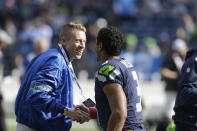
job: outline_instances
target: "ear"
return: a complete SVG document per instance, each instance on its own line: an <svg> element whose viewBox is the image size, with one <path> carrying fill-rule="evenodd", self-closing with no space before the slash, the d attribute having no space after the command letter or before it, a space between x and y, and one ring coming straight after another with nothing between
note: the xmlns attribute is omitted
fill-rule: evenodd
<svg viewBox="0 0 197 131"><path fill-rule="evenodd" d="M63 44L65 41L65 37L63 35L60 39Z"/></svg>

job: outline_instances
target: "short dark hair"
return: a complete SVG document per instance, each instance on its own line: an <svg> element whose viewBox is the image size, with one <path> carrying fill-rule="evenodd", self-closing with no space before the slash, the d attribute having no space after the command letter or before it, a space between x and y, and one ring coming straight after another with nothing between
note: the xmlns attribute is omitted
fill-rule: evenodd
<svg viewBox="0 0 197 131"><path fill-rule="evenodd" d="M103 47L103 48L109 56L116 56L120 55L121 50L123 46L123 34L116 28L112 26L108 27L107 27L100 29L100 31L98 33L97 40L97 44L102 43Z"/></svg>

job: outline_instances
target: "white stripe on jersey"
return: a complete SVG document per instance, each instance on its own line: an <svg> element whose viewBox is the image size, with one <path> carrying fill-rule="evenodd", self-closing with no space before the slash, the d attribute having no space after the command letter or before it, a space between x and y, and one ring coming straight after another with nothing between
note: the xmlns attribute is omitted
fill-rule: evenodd
<svg viewBox="0 0 197 131"><path fill-rule="evenodd" d="M109 74L109 78L112 80L114 80L115 77L119 75L120 75L120 71L116 69L117 70L115 70Z"/></svg>
<svg viewBox="0 0 197 131"><path fill-rule="evenodd" d="M95 75L95 79L96 78L99 80L97 81L106 82L107 80L105 76L101 75L98 74L98 70Z"/></svg>
<svg viewBox="0 0 197 131"><path fill-rule="evenodd" d="M119 61L127 67L125 68L129 68L133 67L133 65L124 59L123 60Z"/></svg>

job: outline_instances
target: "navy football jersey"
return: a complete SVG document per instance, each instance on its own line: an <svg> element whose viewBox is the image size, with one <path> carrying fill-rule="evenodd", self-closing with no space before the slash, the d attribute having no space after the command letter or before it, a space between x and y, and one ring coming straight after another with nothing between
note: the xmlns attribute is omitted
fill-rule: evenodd
<svg viewBox="0 0 197 131"><path fill-rule="evenodd" d="M197 130L197 50L191 50L187 53L186 60L186 61L183 66L182 69L181 73L180 86L176 100L175 106L174 108L175 114L173 117L174 120L176 124L180 124L181 125L189 128L193 128ZM187 130L189 131L189 129Z"/></svg>
<svg viewBox="0 0 197 131"><path fill-rule="evenodd" d="M143 120L141 114L141 109L142 111L141 104L141 99L140 94L141 96L141 90L138 83L138 79L137 74L132 65L126 61L127 60L120 58L122 59L114 59L104 62L99 68L96 74L95 79L95 93L96 107L98 112L99 122L101 126L104 130L106 130L109 117L110 117L111 112L109 104L106 96L103 91L103 87L107 84L112 83L117 83L121 85L126 96L127 100L127 116L126 120L124 124L124 128L129 129L135 129L139 127L143 127Z"/></svg>

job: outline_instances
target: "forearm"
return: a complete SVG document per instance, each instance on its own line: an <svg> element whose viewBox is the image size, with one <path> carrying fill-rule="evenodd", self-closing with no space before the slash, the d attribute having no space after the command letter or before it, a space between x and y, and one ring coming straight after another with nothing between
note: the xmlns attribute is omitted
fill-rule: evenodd
<svg viewBox="0 0 197 131"><path fill-rule="evenodd" d="M170 70L166 68L162 69L161 72L162 76L169 79L173 79L173 80L178 78L178 73L175 71Z"/></svg>
<svg viewBox="0 0 197 131"><path fill-rule="evenodd" d="M108 121L108 124L107 131L122 131L126 117L125 118L124 114L118 113L113 113L113 111Z"/></svg>
<svg viewBox="0 0 197 131"><path fill-rule="evenodd" d="M33 108L39 111L50 112L52 112L54 114L63 113L64 111L65 106L63 105L53 97L49 95L46 95L48 94L43 92L41 93L42 92L37 93L32 91L30 91L27 96L28 96L27 99L27 101L31 104ZM32 95L29 95L30 94Z"/></svg>
<svg viewBox="0 0 197 131"><path fill-rule="evenodd" d="M108 119L108 124L107 131L122 131L122 129L124 125L125 120L127 116L127 100L125 94L121 85L114 83L110 84L109 84L104 87L104 91L108 99L110 106L111 112L109 120Z"/></svg>
<svg viewBox="0 0 197 131"><path fill-rule="evenodd" d="M47 98L49 99L44 98L39 95L35 95L35 96L30 97L27 101L31 104L33 108L39 111L50 112L52 112L54 114L63 113L64 111L64 107L65 109L64 105L63 105L57 101L55 100L57 99L51 98Z"/></svg>

